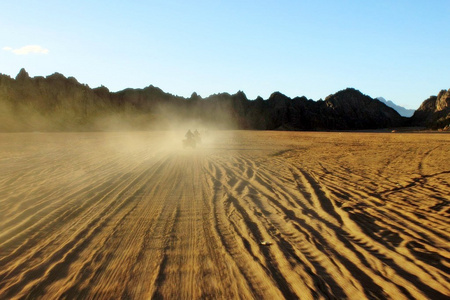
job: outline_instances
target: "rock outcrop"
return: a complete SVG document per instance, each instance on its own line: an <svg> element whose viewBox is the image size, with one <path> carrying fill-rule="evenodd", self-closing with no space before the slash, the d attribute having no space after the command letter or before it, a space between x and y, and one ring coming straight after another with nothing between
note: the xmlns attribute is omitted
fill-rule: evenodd
<svg viewBox="0 0 450 300"><path fill-rule="evenodd" d="M314 101L305 97L290 98L276 91L266 101L260 97L250 101L242 91L232 95L227 93L215 94L205 98L193 93L189 99L169 94L151 85L142 89L127 89L117 92L111 92L104 86L92 89L87 85L79 83L75 78L56 73L46 77L30 77L23 68L15 79L0 73L0 131L96 130L141 129L163 129L170 128L178 122L194 121L205 126L236 129L279 130L348 130L375 129L402 126L405 120L395 110L355 89L346 89L329 96L324 100ZM440 99L438 104L429 104L448 107L448 103Z"/></svg>
<svg viewBox="0 0 450 300"><path fill-rule="evenodd" d="M398 112L378 100L369 97L354 89L348 89L329 96L325 99L325 103L328 108L331 109L332 122L331 127L338 129L353 128L371 129L376 128L398 127L402 125L404 121Z"/></svg>
<svg viewBox="0 0 450 300"><path fill-rule="evenodd" d="M437 96L432 96L425 100L411 118L410 123L415 125L424 126L434 129L442 129L450 127L450 89L448 90L441 90Z"/></svg>

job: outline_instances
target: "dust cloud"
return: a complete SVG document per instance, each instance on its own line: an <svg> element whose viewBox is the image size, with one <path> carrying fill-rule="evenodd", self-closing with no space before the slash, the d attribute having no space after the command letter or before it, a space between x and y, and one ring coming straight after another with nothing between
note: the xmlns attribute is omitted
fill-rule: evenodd
<svg viewBox="0 0 450 300"><path fill-rule="evenodd" d="M214 117L216 113L205 116L204 110L198 109L188 109L181 107L175 107L165 104L155 105L150 113L123 112L96 117L93 127L103 132L109 132L114 133L105 140L106 144L117 152L130 153L137 149L142 149L150 146L159 151L167 151L171 152L178 151L187 151L194 148L182 144L188 131L199 133L200 138L196 143L195 148L198 151L212 147L220 137L220 133L237 127L235 120L231 117L232 113L226 109L220 112L220 117Z"/></svg>
<svg viewBox="0 0 450 300"><path fill-rule="evenodd" d="M0 101L0 115L3 119L0 123L0 132L17 132L50 131L81 132L98 131L147 131L164 130L173 131L193 129L218 130L230 130L238 128L234 111L230 103L217 103L212 100L193 100L187 99L174 101L154 100L150 103L144 102L137 104L130 102L113 105L107 105L100 103L94 103L90 106L84 106L80 103L54 100L42 103L30 99L20 102Z"/></svg>

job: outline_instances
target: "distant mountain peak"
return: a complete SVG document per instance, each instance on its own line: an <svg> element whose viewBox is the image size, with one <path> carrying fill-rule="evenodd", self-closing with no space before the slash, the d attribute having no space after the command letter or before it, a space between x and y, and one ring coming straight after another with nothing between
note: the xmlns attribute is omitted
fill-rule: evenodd
<svg viewBox="0 0 450 300"><path fill-rule="evenodd" d="M414 114L415 110L413 109L407 109L403 107L396 104L390 100L386 100L385 98L381 97L377 97L376 99L380 101L390 107L394 109L402 116L406 117L410 117Z"/></svg>

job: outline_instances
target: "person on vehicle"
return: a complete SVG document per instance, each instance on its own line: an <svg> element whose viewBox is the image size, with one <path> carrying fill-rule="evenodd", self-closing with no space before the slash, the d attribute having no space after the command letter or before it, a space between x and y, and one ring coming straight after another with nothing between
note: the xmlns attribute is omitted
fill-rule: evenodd
<svg viewBox="0 0 450 300"><path fill-rule="evenodd" d="M193 133L192 133L190 129L189 129L185 136L187 140L191 140L192 139L195 137Z"/></svg>
<svg viewBox="0 0 450 300"><path fill-rule="evenodd" d="M194 137L197 143L201 143L201 139L200 134L196 128L194 132Z"/></svg>

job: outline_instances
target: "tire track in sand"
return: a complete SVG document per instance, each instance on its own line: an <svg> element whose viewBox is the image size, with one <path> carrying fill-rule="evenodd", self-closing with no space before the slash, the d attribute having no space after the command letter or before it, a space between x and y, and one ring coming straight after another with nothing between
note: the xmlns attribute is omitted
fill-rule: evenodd
<svg viewBox="0 0 450 300"><path fill-rule="evenodd" d="M71 138L75 147L67 152L67 145L56 140L37 155L35 144L20 149L21 155L0 161L0 166L12 171L10 177L0 173L0 213L3 238L0 242L0 298L47 298L147 299L151 298L206 299L347 299L444 299L450 296L448 209L448 174L444 163L449 154L445 135L419 135L424 142L412 142L400 135L305 133L278 133L224 132L225 138L193 150L177 151L139 143L125 150L114 144L113 149L103 148L104 153L94 150L101 137L96 137L87 142L83 140L84 134L74 134ZM155 137L157 133L135 133L136 136ZM421 174L427 178L410 185Z"/></svg>

